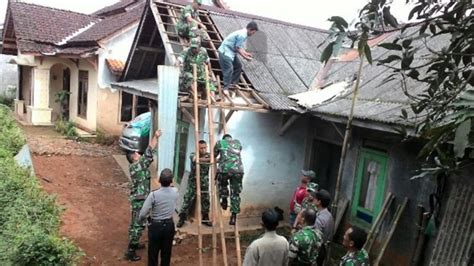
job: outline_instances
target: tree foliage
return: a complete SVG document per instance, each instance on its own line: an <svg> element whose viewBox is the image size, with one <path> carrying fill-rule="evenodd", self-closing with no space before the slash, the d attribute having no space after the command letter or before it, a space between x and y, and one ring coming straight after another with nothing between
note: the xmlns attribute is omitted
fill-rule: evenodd
<svg viewBox="0 0 474 266"><path fill-rule="evenodd" d="M470 0L452 1L418 0L409 13L408 18L411 22L399 26L396 18L391 14L389 0L371 0L361 10L353 30L349 30L348 22L338 16L328 19L333 22L333 40L322 53L321 61L326 62L337 50L333 47L338 47L342 41L350 39L353 47L357 44L360 55L365 57L371 63L371 48L366 41L387 33L397 35L390 42L380 43L376 49L386 49L390 51L385 57L377 60L377 64L392 68L392 73L386 80L399 79L402 89L412 102L409 110L402 109L401 117L413 125L414 135L425 140L425 145L418 155L424 164L420 176L431 174L450 174L460 169L474 157L471 148L474 142L471 122L474 115L474 70L472 61L474 54L474 6ZM401 131L406 134L406 128Z"/></svg>

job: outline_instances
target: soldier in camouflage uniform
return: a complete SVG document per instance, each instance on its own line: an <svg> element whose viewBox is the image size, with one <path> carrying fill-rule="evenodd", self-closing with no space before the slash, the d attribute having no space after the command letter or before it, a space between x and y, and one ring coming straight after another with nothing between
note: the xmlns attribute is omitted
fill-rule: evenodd
<svg viewBox="0 0 474 266"><path fill-rule="evenodd" d="M207 151L207 143L203 140L199 140L199 150L200 158L199 156L200 168L201 207L202 219L202 224L209 226L212 226L212 224L209 220L210 200L209 193L209 175L210 159L210 155ZM189 214L190 209L195 201L196 195L196 179L195 175L196 171L195 153L191 153L190 157L191 161L191 171L188 178L187 189L181 209L179 216L180 218L177 227L179 228L183 226Z"/></svg>
<svg viewBox="0 0 474 266"><path fill-rule="evenodd" d="M214 148L215 156L219 156L218 161L217 174L217 178L219 189L219 195L222 209L226 210L228 204L227 199L229 196L229 182L230 184L231 215L229 225L235 225L237 213L240 213L240 194L242 190L242 181L244 172L241 157L242 146L239 140L235 139L232 139L231 135L227 134L223 136L223 139L217 142Z"/></svg>
<svg viewBox="0 0 474 266"><path fill-rule="evenodd" d="M193 78L193 65L195 64L197 68L197 77L198 93L205 95L204 91L206 88L206 81L205 68L207 64L209 70L211 69L210 60L208 55L206 49L200 46L200 42L198 38L191 39L191 44L189 48L183 50L181 54L178 59L179 62L182 67L179 79L179 85L180 91L185 92L192 92ZM215 91L215 86L211 81L210 85L210 89L212 93Z"/></svg>
<svg viewBox="0 0 474 266"><path fill-rule="evenodd" d="M366 241L367 235L364 230L355 226L350 227L352 228L347 229L344 235L343 240L343 245L347 251L346 255L342 257L339 266L370 266L369 257L367 251L363 247Z"/></svg>
<svg viewBox="0 0 474 266"><path fill-rule="evenodd" d="M312 209L316 212L318 211L315 200L315 196L319 188L318 184L313 182L310 182L307 186L306 191L307 189L308 194L303 200L301 204L296 203L295 201L294 210L297 214L294 225L293 226L294 229L301 229L301 225L303 224L302 214L304 210L308 209Z"/></svg>
<svg viewBox="0 0 474 266"><path fill-rule="evenodd" d="M129 198L131 206L131 221L129 227L129 240L128 249L125 255L126 258L131 261L137 261L141 259L140 257L136 255L136 249L143 248L144 246L139 244L140 238L145 227L143 223L139 221L139 213L147 196L150 192L150 183L151 175L149 169L149 167L153 161L153 154L157 144L157 140L161 135L161 131L157 129L149 145L143 155L141 155L136 152L127 154L127 159L129 160L130 164L129 168L131 181L130 184L130 194Z"/></svg>
<svg viewBox="0 0 474 266"><path fill-rule="evenodd" d="M313 228L313 225L316 219L316 212L311 209L303 210L304 227L298 231L290 238L289 244L289 251L290 265L297 266L312 266L316 264L316 260L318 255L318 251L323 243L323 237L321 231Z"/></svg>
<svg viewBox="0 0 474 266"><path fill-rule="evenodd" d="M204 24L200 23L198 20L199 15L198 12L199 7L202 5L202 0L194 0L192 4L186 6L182 9L176 25L177 34L186 40L189 40L193 38L200 37L204 35L203 29L205 29ZM200 31L199 26L201 29Z"/></svg>

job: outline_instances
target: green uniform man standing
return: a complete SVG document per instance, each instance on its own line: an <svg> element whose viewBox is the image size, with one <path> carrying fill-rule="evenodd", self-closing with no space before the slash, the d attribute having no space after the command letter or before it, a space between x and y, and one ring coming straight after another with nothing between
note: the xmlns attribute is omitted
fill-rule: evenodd
<svg viewBox="0 0 474 266"><path fill-rule="evenodd" d="M210 159L210 155L207 151L207 143L203 140L199 140L199 150L200 174L201 202L202 224L209 226L212 226L212 224L209 220L210 200L209 193L209 175ZM191 158L191 170L188 181L187 185L187 189L181 209L179 216L179 221L177 224L178 229L183 226L189 214L190 209L195 201L196 197L196 170L195 153L191 153L190 160Z"/></svg>
<svg viewBox="0 0 474 266"><path fill-rule="evenodd" d="M145 200L150 192L150 183L151 175L149 169L149 167L153 161L153 156L157 143L158 138L161 136L161 131L157 130L154 135L143 155L141 155L137 152L127 154L127 158L130 163L129 169L131 181L130 184L130 194L129 198L131 206L131 221L129 227L129 240L128 249L125 255L126 259L133 261L137 261L141 259L136 253L136 249L143 248L144 246L140 246L139 241L145 227L144 224L139 221L139 214Z"/></svg>
<svg viewBox="0 0 474 266"><path fill-rule="evenodd" d="M201 29L205 29L204 25L198 21L198 16L199 18L198 11L199 8L202 4L202 0L195 0L189 5L185 6L182 10L177 22L176 28L179 36L187 40L198 37L201 35L198 31L198 27L201 27Z"/></svg>
<svg viewBox="0 0 474 266"><path fill-rule="evenodd" d="M320 248L323 243L323 237L322 232L317 229L312 228L316 218L316 213L313 209L308 209L303 211L302 215L304 220L304 224L303 228L296 232L291 238L289 242L289 251L290 265L295 266L311 266L316 264L318 253Z"/></svg>
<svg viewBox="0 0 474 266"><path fill-rule="evenodd" d="M240 213L240 194L242 190L242 182L244 171L241 156L242 145L239 140L233 139L231 135L227 134L222 137L224 138L218 141L215 146L214 149L215 156L218 157L217 177L221 207L225 210L227 209L229 193L229 182L230 184L231 216L229 224L235 226L237 213Z"/></svg>
<svg viewBox="0 0 474 266"><path fill-rule="evenodd" d="M207 52L205 48L201 47L200 42L198 38L191 39L191 44L189 48L183 50L181 54L178 59L179 63L181 66L181 71L179 79L179 85L180 91L184 92L188 92L192 91L193 79L193 65L196 65L197 71L197 78L198 88L201 92L205 89L206 81L206 73L205 69L207 64L209 70L211 69L210 60ZM211 91L215 91L215 86L211 83L210 85Z"/></svg>
<svg viewBox="0 0 474 266"><path fill-rule="evenodd" d="M367 239L367 235L363 229L353 226L346 230L343 239L343 245L347 251L346 255L342 257L339 266L370 266L369 257L367 251L363 247Z"/></svg>

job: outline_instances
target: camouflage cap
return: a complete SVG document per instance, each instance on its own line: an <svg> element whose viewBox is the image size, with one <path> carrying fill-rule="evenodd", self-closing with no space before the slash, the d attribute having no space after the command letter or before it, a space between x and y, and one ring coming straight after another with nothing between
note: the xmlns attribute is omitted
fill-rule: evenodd
<svg viewBox="0 0 474 266"><path fill-rule="evenodd" d="M319 188L319 185L317 183L311 182L307 185L306 191L307 190L309 192L317 192Z"/></svg>
<svg viewBox="0 0 474 266"><path fill-rule="evenodd" d="M204 1L200 0L195 0L193 1L200 5L202 5L202 2Z"/></svg>
<svg viewBox="0 0 474 266"><path fill-rule="evenodd" d="M199 48L200 46L200 42L199 38L192 38L190 41L190 47L193 48Z"/></svg>

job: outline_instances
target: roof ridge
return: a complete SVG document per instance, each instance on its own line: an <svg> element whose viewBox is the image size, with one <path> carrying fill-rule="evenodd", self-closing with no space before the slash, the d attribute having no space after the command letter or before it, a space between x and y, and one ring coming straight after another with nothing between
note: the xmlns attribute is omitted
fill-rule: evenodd
<svg viewBox="0 0 474 266"><path fill-rule="evenodd" d="M54 7L41 5L34 3L18 1L19 0L15 0L10 2L12 4L21 4L23 5L34 6L49 9L53 10L66 12L75 14L82 15L88 17L89 17L92 19L97 19L97 17L89 14L79 12L66 9L62 9Z"/></svg>
<svg viewBox="0 0 474 266"><path fill-rule="evenodd" d="M55 45L60 46L64 45L70 40L77 36L86 31L90 28L102 20L97 20L99 21L89 23L89 24L79 29L75 32L70 35L65 37L64 39L57 43L55 43Z"/></svg>

